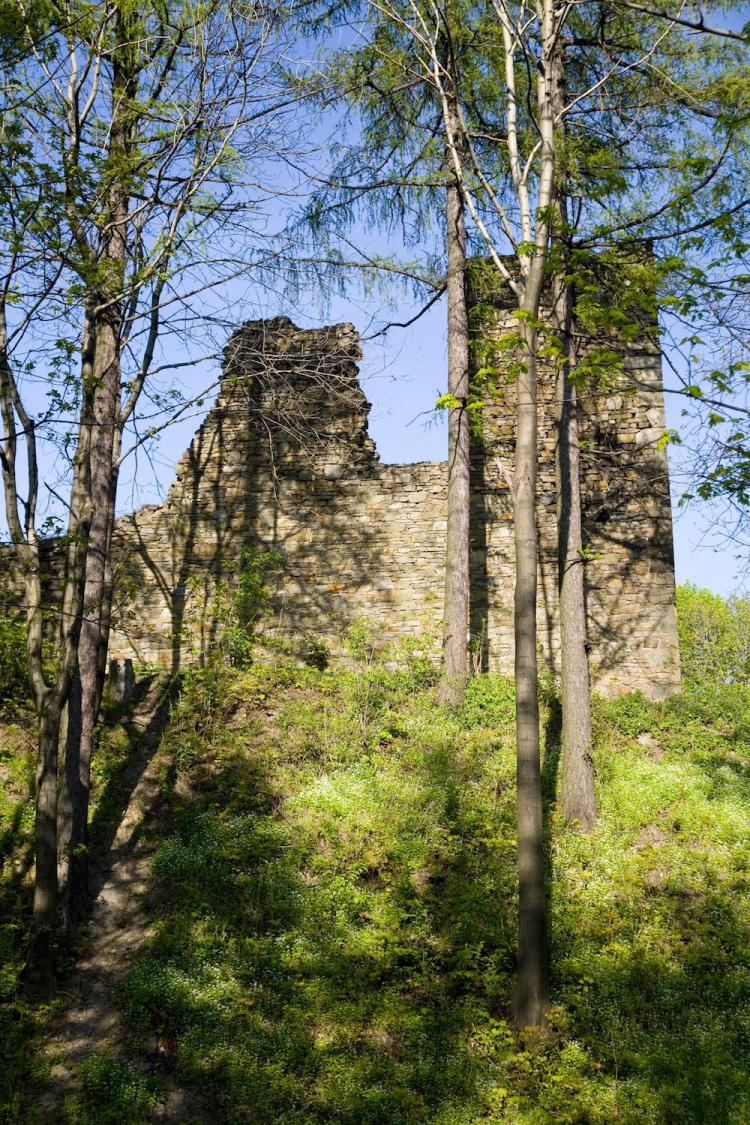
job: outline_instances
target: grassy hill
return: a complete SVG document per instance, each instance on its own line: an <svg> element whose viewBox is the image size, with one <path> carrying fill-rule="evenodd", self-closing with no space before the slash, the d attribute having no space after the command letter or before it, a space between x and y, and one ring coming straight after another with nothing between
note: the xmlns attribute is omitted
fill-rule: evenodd
<svg viewBox="0 0 750 1125"><path fill-rule="evenodd" d="M596 703L597 831L585 837L562 827L554 802L560 712L551 685L544 692L543 717L554 1006L546 1032L519 1037L506 1022L514 970L516 887L512 682L500 677L478 676L458 714L437 706L430 667L413 656L404 671L392 672L359 640L356 665L347 671L301 667L283 657L235 670L222 661L184 678L160 747L161 794L146 829L155 848L148 904L155 930L118 990L127 1036L118 1051L94 1052L81 1068L79 1093L68 1098L62 1120L92 1123L154 1121L168 1083L194 1094L195 1119L218 1122L377 1123L743 1123L750 1119L750 831L750 690L746 684L692 682L682 694L658 705L635 695ZM13 918L4 931L6 959L0 1020L10 1058L0 1100L10 1121L31 1121L45 1068L37 1051L49 1014L19 1002L16 991L23 878L10 864L5 891ZM28 827L28 757L21 734L5 726L3 762L9 794L1 808L5 852L17 862ZM132 749L115 717L102 738L98 780L100 826L117 813L112 794Z"/></svg>

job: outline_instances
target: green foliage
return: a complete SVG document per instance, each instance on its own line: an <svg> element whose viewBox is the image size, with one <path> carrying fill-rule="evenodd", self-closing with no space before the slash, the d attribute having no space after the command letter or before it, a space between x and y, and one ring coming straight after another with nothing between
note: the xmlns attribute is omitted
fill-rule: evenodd
<svg viewBox="0 0 750 1125"><path fill-rule="evenodd" d="M445 393L438 397L435 403L435 410L439 411L448 409L449 410L458 409L462 407L462 401L457 397L450 393Z"/></svg>
<svg viewBox="0 0 750 1125"><path fill-rule="evenodd" d="M27 674L26 647L26 631L23 621L5 617L0 622L0 707L10 702L19 702L27 698L29 690Z"/></svg>
<svg viewBox="0 0 750 1125"><path fill-rule="evenodd" d="M48 1014L47 1008L35 1007L24 1000L21 985L21 975L26 961L28 929L30 920L29 876L33 861L34 784L36 754L34 715L16 695L13 708L0 713L0 1121L13 1123L26 1121L27 1092L39 1079L46 1066L36 1048L39 1033ZM13 721L8 721L8 710L12 713Z"/></svg>
<svg viewBox="0 0 750 1125"><path fill-rule="evenodd" d="M686 680L705 687L732 683L750 685L750 600L738 596L726 600L708 590L687 583L677 589L677 606L682 672Z"/></svg>
<svg viewBox="0 0 750 1125"><path fill-rule="evenodd" d="M429 636L405 636L389 652L391 666L399 669L404 676L405 683L414 690L424 690L437 682L439 669L429 651L431 643Z"/></svg>
<svg viewBox="0 0 750 1125"><path fill-rule="evenodd" d="M458 713L439 706L417 641L400 654L379 651L373 627L360 620L349 631L350 668L323 670L278 657L273 664L199 669L186 677L162 746L168 762L154 842L151 897L154 933L123 986L120 999L129 1031L127 1055L95 1056L82 1067L80 1092L67 1111L71 1122L142 1122L157 1117L164 1094L147 1074L154 1039L169 1040L174 1082L212 1106L217 1120L314 1125L321 1122L545 1125L622 1122L626 1125L740 1125L750 1115L750 1088L745 1065L750 1037L750 863L750 710L747 684L697 685L658 705L637 694L595 702L595 738L599 823L591 837L566 831L554 804L560 711L551 681L543 680L541 698L552 927L553 1008L546 1033L518 1036L506 1020L513 985L516 930L514 688L508 677L476 676ZM2 930L7 966L0 1015L8 1064L0 1088L10 1121L24 1121L25 1094L41 1067L35 1041L41 1019L16 1006L16 938ZM98 780L97 797L103 809L128 749L114 730L104 742L110 764Z"/></svg>
<svg viewBox="0 0 750 1125"><path fill-rule="evenodd" d="M36 759L35 718L29 706L13 709L14 722L0 721L0 1121L26 1125L37 1121L32 1102L48 1075L49 1060L39 1048L47 1022L59 1000L49 1006L32 1004L24 999L23 972L27 957L33 871L34 788ZM92 772L90 839L94 852L111 840L132 790L132 757L143 735L118 708L110 708L110 717L98 733ZM84 1069L84 1092L61 1121L134 1123L151 1120L139 1098L123 1087L118 1095L116 1087L124 1085L123 1064L116 1060L89 1061ZM110 1081L102 1078L109 1067ZM133 1071L128 1062L125 1072Z"/></svg>
<svg viewBox="0 0 750 1125"><path fill-rule="evenodd" d="M24 959L24 942L28 899L26 893L25 878L32 868L36 750L34 717L29 708L13 707L13 722L0 718L0 1005L14 994Z"/></svg>
<svg viewBox="0 0 750 1125"><path fill-rule="evenodd" d="M82 1088L80 1094L68 1110L65 1119L73 1125L144 1125L153 1119L152 1111L158 1103L158 1088L153 1078L145 1076L130 1063L102 1054L93 1054L79 1066L78 1075Z"/></svg>
<svg viewBox="0 0 750 1125"><path fill-rule="evenodd" d="M239 624L247 629L251 629L265 607L270 589L265 583L266 574L283 563L283 555L277 551L260 551L246 547L241 554L238 576L235 603L235 612Z"/></svg>
<svg viewBox="0 0 750 1125"><path fill-rule="evenodd" d="M355 663L370 666L375 658L378 644L377 637L377 628L373 622L367 618L362 617L354 620L349 627L346 636L346 647Z"/></svg>
<svg viewBox="0 0 750 1125"><path fill-rule="evenodd" d="M465 724L470 728L476 727L493 728L509 720L514 715L515 697L515 688L512 679L501 677L477 676L471 679L468 685L462 712Z"/></svg>
<svg viewBox="0 0 750 1125"><path fill-rule="evenodd" d="M202 579L192 578L188 583L190 602L185 617L185 626L200 635L203 661L211 666L225 664L242 668L251 662L257 628L267 608L271 587L266 581L268 573L282 564L284 558L278 551L263 551L253 548L244 548L237 567L227 564L224 568L221 576L207 594Z"/></svg>
<svg viewBox="0 0 750 1125"><path fill-rule="evenodd" d="M19 995L20 990L18 981L20 970L17 935L8 934L10 927L0 926L0 963L3 967L2 980L0 987L0 1120L9 1125L23 1125L34 1120L29 1113L29 1091L36 1088L46 1069L38 1050L39 1037L50 1011L45 1007L35 1007L25 1002ZM5 966L9 966L14 972L13 988L6 987L9 974Z"/></svg>
<svg viewBox="0 0 750 1125"><path fill-rule="evenodd" d="M746 689L726 684L719 699L693 690L657 705L637 695L596 703L596 749L600 822L593 837L565 832L553 803L559 724L553 685L543 684L542 713L551 876L554 1000L548 1033L518 1038L504 1018L512 991L515 933L514 691L509 678L477 676L458 715L437 706L431 687L418 685L411 667L389 672L366 621L350 630L351 670L334 672L283 662L228 671L223 690L209 702L186 691L168 735L179 777L164 790L168 805L154 865L156 934L125 985L122 1002L134 1036L169 1035L176 1044L176 1079L208 1096L220 1119L299 1123L338 1122L534 1123L738 1123L750 1113L750 1086L745 1075L750 987L747 839L750 738ZM188 758L181 754L190 723L202 730Z"/></svg>
<svg viewBox="0 0 750 1125"><path fill-rule="evenodd" d="M474 777L475 748L455 759L451 748L458 728L422 695L414 698L412 672L388 672L374 659L364 624L352 639L362 661L350 672L336 675L304 669L251 667L235 687L233 699L254 699L261 708L283 706L275 734L259 727L254 706L235 718L230 732L218 713L201 759L193 761L190 778L211 777L212 796L189 807L173 803L174 830L160 846L154 876L168 892L156 941L127 984L123 1000L132 1024L175 1033L181 1077L209 1089L228 1119L240 1118L242 1105L266 1121L398 1121L423 1119L442 1104L446 1071L458 1097L478 1065L459 1045L471 1028L478 993L505 998L499 966L508 960L513 930L504 918L506 905L490 888L513 884L505 847L493 849L493 784ZM494 874L475 885L463 838L488 841ZM513 753L506 744L497 765L510 780ZM272 811L283 792L284 816Z"/></svg>
<svg viewBox="0 0 750 1125"><path fill-rule="evenodd" d="M303 634L299 648L299 653L300 657L305 663L322 670L326 668L329 658L329 651L327 645L319 638L311 634Z"/></svg>

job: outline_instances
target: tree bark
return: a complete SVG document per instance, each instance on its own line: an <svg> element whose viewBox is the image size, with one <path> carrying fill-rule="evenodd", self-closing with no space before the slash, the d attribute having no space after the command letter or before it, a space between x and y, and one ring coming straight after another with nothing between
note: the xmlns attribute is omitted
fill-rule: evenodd
<svg viewBox="0 0 750 1125"><path fill-rule="evenodd" d="M440 701L456 706L462 702L470 673L468 640L469 634L470 563L469 540L470 496L470 440L468 407L469 387L469 331L466 295L466 235L464 205L460 185L452 178L446 189L447 278L448 392L459 404L449 406L446 560L443 626L443 670L439 690Z"/></svg>
<svg viewBox="0 0 750 1125"><path fill-rule="evenodd" d="M81 382L84 398L82 405L76 456L76 469L71 490L71 517L79 528L75 556L70 551L66 575L66 592L69 588L68 577L75 571L80 589L79 602L81 614L85 593L86 562L91 515L90 451L93 429L92 415L94 388L93 376L95 342L92 318L88 309L85 317L82 344L82 363ZM67 898L67 885L73 814L70 794L74 787L70 756L68 748L79 737L81 717L80 680L78 674L78 645L76 642L75 665L60 733L64 751L58 796L58 882L64 934L71 936ZM63 618L67 611L67 598L63 599Z"/></svg>
<svg viewBox="0 0 750 1125"><path fill-rule="evenodd" d="M115 445L99 450L98 465L92 460L92 493L102 513L93 519L89 540L84 597L84 613L78 647L78 667L69 698L65 751L64 789L61 793L61 807L64 811L64 823L61 817L61 849L67 857L66 874L62 894L63 918L66 935L71 938L87 910L89 891L88 822L90 798L91 765L105 679L112 591L110 577L110 548L114 511L113 487L105 487L114 475L113 456L117 442L113 439ZM119 390L119 355L117 386ZM113 405L120 404L118 395ZM110 421L110 436L114 426Z"/></svg>
<svg viewBox="0 0 750 1125"><path fill-rule="evenodd" d="M54 951L58 904L57 859L57 782L61 711L58 691L49 688L46 700L39 712L38 731L38 750L35 797L35 871L32 922L28 955L24 975L30 993L33 997L47 999L54 994L56 977Z"/></svg>
<svg viewBox="0 0 750 1125"><path fill-rule="evenodd" d="M51 994L54 982L54 935L57 919L58 889L57 864L58 842L58 753L62 714L74 673L82 601L84 559L81 541L87 525L87 512L83 503L87 469L80 456L86 442L81 439L74 464L63 593L58 632L58 671L51 683L45 675L44 650L43 595L39 546L34 527L33 514L36 498L36 483L32 481L29 488L31 498L26 515L26 528L21 528L11 502L14 489L15 466L6 465L6 504L13 540L19 546L19 557L25 573L25 593L27 620L27 653L29 674L38 722L38 749L35 795L35 869L31 940L26 975L32 989L44 995ZM36 457L32 422L21 414L33 461ZM3 394L3 413L7 416L7 402Z"/></svg>
<svg viewBox="0 0 750 1125"><path fill-rule="evenodd" d="M526 322L523 328L525 346L524 369L518 379L517 423L514 486L514 520L516 577L514 606L516 707L519 912L518 968L514 1006L514 1018L519 1027L542 1024L548 1004L548 963L542 795L540 753L537 655L537 559L538 553L536 517L537 448L537 330Z"/></svg>
<svg viewBox="0 0 750 1125"><path fill-rule="evenodd" d="M557 378L558 428L556 456L558 540L558 581L561 645L561 690L562 728L560 774L560 802L565 820L587 832L594 830L596 818L592 740L591 696L587 649L587 629L585 595L577 392L570 378L569 369L575 362L575 349L572 339L572 315L573 295L563 278L563 290L560 295L560 329L564 357Z"/></svg>
<svg viewBox="0 0 750 1125"><path fill-rule="evenodd" d="M103 257L111 268L105 286L95 294L96 301L91 313L94 345L92 378L93 398L89 464L91 515L87 545L82 621L78 645L76 694L66 739L65 786L61 799L65 806L67 873L64 897L64 922L69 937L84 913L88 902L88 826L91 762L105 676L111 602L111 541L114 518L122 423L120 415L121 373L121 337L123 326L123 284L127 257L128 187L127 159L133 143L133 107L137 92L138 68L129 12L121 9L118 14L116 48L113 52L112 111L109 156L123 163L123 174L114 176L109 191L108 221L105 226Z"/></svg>
<svg viewBox="0 0 750 1125"><path fill-rule="evenodd" d="M589 833L595 827L596 813L592 751L592 724L585 593L579 434L577 391L570 377L576 362L574 287L566 276L569 258L569 218L566 173L556 170L555 200L560 229L557 239L562 262L558 275L552 282L552 321L561 345L561 361L557 378L557 431L556 454L558 548L558 585L561 652L561 700L562 720L559 797L564 819ZM559 131L564 132L565 77L562 53L558 46L552 61L552 98Z"/></svg>
<svg viewBox="0 0 750 1125"><path fill-rule="evenodd" d="M518 970L513 1008L514 1019L519 1026L542 1026L549 1003L546 877L540 751L537 655L537 630L538 542L536 522L538 435L537 387L539 314L547 260L550 229L545 210L553 200L555 161L553 77L555 51L559 50L552 0L542 0L541 55L538 78L538 98L541 166L537 202L538 206L534 253L521 264L524 277L520 324L524 355L517 388L514 511L516 578L514 606L516 703L519 906Z"/></svg>
<svg viewBox="0 0 750 1125"><path fill-rule="evenodd" d="M33 907L33 915L35 935L40 943L45 943L51 936L56 923L57 899L57 773L60 720L60 706L55 692L50 690L39 715L39 753L36 776L36 788L35 881Z"/></svg>
<svg viewBox="0 0 750 1125"><path fill-rule="evenodd" d="M60 740L63 751L63 756L58 794L58 883L63 933L68 941L72 940L74 928L70 902L70 871L74 832L75 809L78 799L78 771L76 767L75 750L80 744L81 734L81 686L79 673L76 667L61 725Z"/></svg>

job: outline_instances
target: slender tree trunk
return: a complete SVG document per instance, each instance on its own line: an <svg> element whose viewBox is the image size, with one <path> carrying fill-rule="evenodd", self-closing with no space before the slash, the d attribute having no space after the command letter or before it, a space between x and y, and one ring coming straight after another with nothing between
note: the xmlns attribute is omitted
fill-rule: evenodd
<svg viewBox="0 0 750 1125"><path fill-rule="evenodd" d="M71 855L73 848L75 809L77 801L78 773L75 756L76 748L80 745L81 731L81 684L77 666L61 725L61 745L63 749L63 757L58 795L58 882L63 932L68 941L72 940L74 933L69 884Z"/></svg>
<svg viewBox="0 0 750 1125"><path fill-rule="evenodd" d="M86 603L89 607L82 625L78 656L78 667L69 698L66 736L64 789L61 793L61 845L67 856L66 876L62 889L63 920L67 937L72 937L85 914L89 898L89 850L88 827L92 760L106 674L106 662L110 628L112 589L109 544L111 540L111 517L103 578L99 574L99 565L87 568ZM102 599L96 602L97 588ZM109 515L114 516L113 505Z"/></svg>
<svg viewBox="0 0 750 1125"><path fill-rule="evenodd" d="M514 1002L514 1018L519 1026L540 1025L548 1005L548 963L542 794L540 754L537 655L537 580L538 552L536 518L537 450L537 330L527 322L523 323L525 346L524 369L518 379L517 422L514 487L514 517L516 576L514 613L515 625L515 654L519 900L518 972Z"/></svg>
<svg viewBox="0 0 750 1125"><path fill-rule="evenodd" d="M79 443L73 471L72 498L58 639L59 669L53 683L45 680L43 648L43 598L39 550L31 520L27 532L27 541L21 551L26 571L27 635L28 665L38 719L38 749L35 803L35 875L31 942L26 973L32 988L46 995L52 992L54 979L53 944L57 920L58 890L58 755L62 715L73 678L82 604L84 555L82 543L87 527L87 514L83 502L87 469L80 456L87 443L84 437Z"/></svg>
<svg viewBox="0 0 750 1125"><path fill-rule="evenodd" d="M64 645L75 638L74 629L61 618L60 674L52 684L45 675L43 646L44 641L43 600L40 549L34 523L39 481L35 425L22 404L8 356L5 305L3 300L0 304L0 413L3 429L3 443L0 451L6 514L11 539L18 549L18 561L24 575L24 597L26 608L27 667L38 721L38 750L35 795L35 876L31 948L28 967L30 977L48 990L53 977L52 940L57 908L57 783L60 716L72 669L72 644ZM18 492L17 463L19 431L23 433L26 446L27 500L21 503ZM68 551L67 561L73 561L75 554ZM71 580L66 573L66 594ZM75 599L67 598L71 610Z"/></svg>
<svg viewBox="0 0 750 1125"><path fill-rule="evenodd" d="M587 832L594 829L596 818L592 740L591 692L588 658L586 604L585 600L580 457L577 391L570 378L576 362L576 347L574 335L575 292L566 276L569 253L569 217L565 173L558 167L556 171L555 203L559 216L558 248L562 256L562 269L552 285L553 298L552 321L562 346L562 359L557 380L557 433L556 456L558 545L558 584L561 650L561 693L562 727L560 771L560 802L565 820ZM565 77L562 53L558 46L552 58L552 98L559 131L564 132Z"/></svg>
<svg viewBox="0 0 750 1125"><path fill-rule="evenodd" d="M460 186L453 178L446 188L447 260L448 393L459 403L449 407L447 521L443 654L444 661L439 693L441 701L454 705L462 701L470 673L468 644L470 581L469 527L470 509L470 442L468 404L469 388L469 332L466 293L466 236L464 204Z"/></svg>
<svg viewBox="0 0 750 1125"><path fill-rule="evenodd" d="M91 766L96 720L98 708L93 697L96 687L92 680L90 648L92 640L84 639L79 647L79 667L70 696L66 742L65 771L66 838L64 844L67 857L67 876L62 892L64 923L66 935L71 938L85 913L88 901L89 883L88 824Z"/></svg>
<svg viewBox="0 0 750 1125"><path fill-rule="evenodd" d="M35 881L33 907L33 919L37 953L50 946L56 923L57 901L57 767L61 709L55 692L50 690L40 712L39 721L39 753L36 777Z"/></svg>
<svg viewBox="0 0 750 1125"><path fill-rule="evenodd" d="M111 576L110 555L122 424L120 416L121 372L121 337L123 326L123 286L127 256L128 194L127 160L133 144L133 104L137 95L138 61L132 28L132 13L123 8L118 11L116 38L118 46L113 53L112 114L108 155L122 163L122 175L113 179L109 194L108 222L105 227L104 258L111 269L103 290L97 293L91 316L93 320L93 419L89 458L91 513L86 560L83 616L78 644L76 707L66 740L65 801L69 838L66 843L68 873L65 894L65 921L69 934L84 913L88 899L88 826L91 762L103 690L111 604Z"/></svg>
<svg viewBox="0 0 750 1125"><path fill-rule="evenodd" d="M94 429L93 420L95 338L93 318L87 309L84 325L82 345L82 371L81 382L85 399L82 406L76 458L77 465L71 495L71 514L80 529L76 558L71 560L66 574L75 566L81 588L80 603L82 609L85 596L86 564L91 517L91 446ZM77 745L80 738L81 712L81 691L76 643L75 668L61 726L61 742L64 752L58 796L58 880L64 934L70 938L72 932L68 902L68 867L71 848L76 771L70 748ZM64 599L63 615L67 612Z"/></svg>
<svg viewBox="0 0 750 1125"><path fill-rule="evenodd" d="M562 727L560 799L564 818L587 832L594 829L596 818L592 741L591 695L587 650L587 629L585 595L577 392L570 378L570 368L575 362L575 348L572 338L573 293L564 280L558 300L560 334L563 344L563 361L557 379L558 431L556 448L558 541L558 578L561 648L561 687Z"/></svg>
<svg viewBox="0 0 750 1125"><path fill-rule="evenodd" d="M542 1026L549 1003L546 880L540 750L537 658L537 624L538 548L536 518L538 435L537 375L538 361L538 320L547 261L550 230L545 210L553 200L555 165L554 104L552 93L553 54L559 47L552 0L544 0L540 6L542 17L542 46L537 95L541 149L534 253L521 264L524 277L520 325L524 346L523 363L518 379L514 491L514 514L516 573L514 616L515 642L519 899L518 973L513 1008L514 1019L519 1026ZM528 198L522 191L520 197L531 230Z"/></svg>
<svg viewBox="0 0 750 1125"><path fill-rule="evenodd" d="M65 785L60 804L64 806L67 837L62 843L67 856L67 879L63 896L65 929L70 936L83 916L88 902L88 821L92 754L103 689L111 592L108 581L111 532L114 516L114 485L120 388L119 317L111 316L96 329L97 342L94 369L95 386L94 421L90 459L90 480L92 511L87 550L83 617L78 645L78 666L69 712L65 754Z"/></svg>

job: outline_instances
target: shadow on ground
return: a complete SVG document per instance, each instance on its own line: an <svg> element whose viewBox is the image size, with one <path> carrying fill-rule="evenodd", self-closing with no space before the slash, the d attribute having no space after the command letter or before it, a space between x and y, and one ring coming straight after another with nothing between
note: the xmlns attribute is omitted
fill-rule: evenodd
<svg viewBox="0 0 750 1125"><path fill-rule="evenodd" d="M478 683L463 715L452 718L435 708L431 694L376 670L341 676L259 670L227 689L215 718L194 742L187 711L169 736L179 762L154 866L153 910L159 919L153 941L124 985L122 1000L130 1028L185 1088L200 1090L223 1120L242 1122L512 1122L741 1122L750 1101L742 1060L746 1055L747 917L738 892L746 883L736 816L749 792L731 754L726 768L701 759L717 735L675 711L640 702L644 722L656 725L660 756L641 746L628 704L613 705L599 731L602 822L595 838L560 833L553 801L560 714L547 701L545 794L552 863L553 975L555 1002L548 1035L518 1041L506 1023L514 967L515 919L512 692Z"/></svg>
<svg viewBox="0 0 750 1125"><path fill-rule="evenodd" d="M635 696L596 706L599 826L592 837L561 830L554 799L560 715L553 697L543 700L545 812L551 863L553 1006L546 1035L517 1037L506 1022L514 971L516 877L512 684L494 676L473 681L464 711L453 715L436 706L430 686L414 672L390 673L376 666L344 673L292 667L279 660L274 668L194 670L185 678L150 781L151 820L142 828L128 821L135 767L127 754L109 779L112 813L125 806L117 836L96 827L113 852L129 839L145 862L139 870L146 898L128 924L136 939L105 986L125 1024L109 1043L89 1041L77 1069L78 1092L61 1120L90 1125L202 1120L226 1122L473 1125L494 1122L738 1125L750 1116L750 1088L745 1063L750 1045L750 988L747 838L750 789L746 696L706 699L687 695L657 706Z"/></svg>
<svg viewBox="0 0 750 1125"><path fill-rule="evenodd" d="M484 1066L470 1044L480 1022L493 1021L507 1006L514 924L509 914L513 861L510 849L493 847L492 831L512 837L511 810L501 807L489 786L487 801L467 802L475 757L455 754L448 737L433 745L411 737L392 712L394 686L348 678L341 693L306 701L303 687L271 723L262 710L212 732L200 756L183 765L182 780L169 794L171 827L154 860L154 908L160 919L154 941L124 986L124 1008L134 1030L168 1046L179 1079L207 1093L226 1120L380 1122L457 1120L463 1103L472 1103Z"/></svg>

